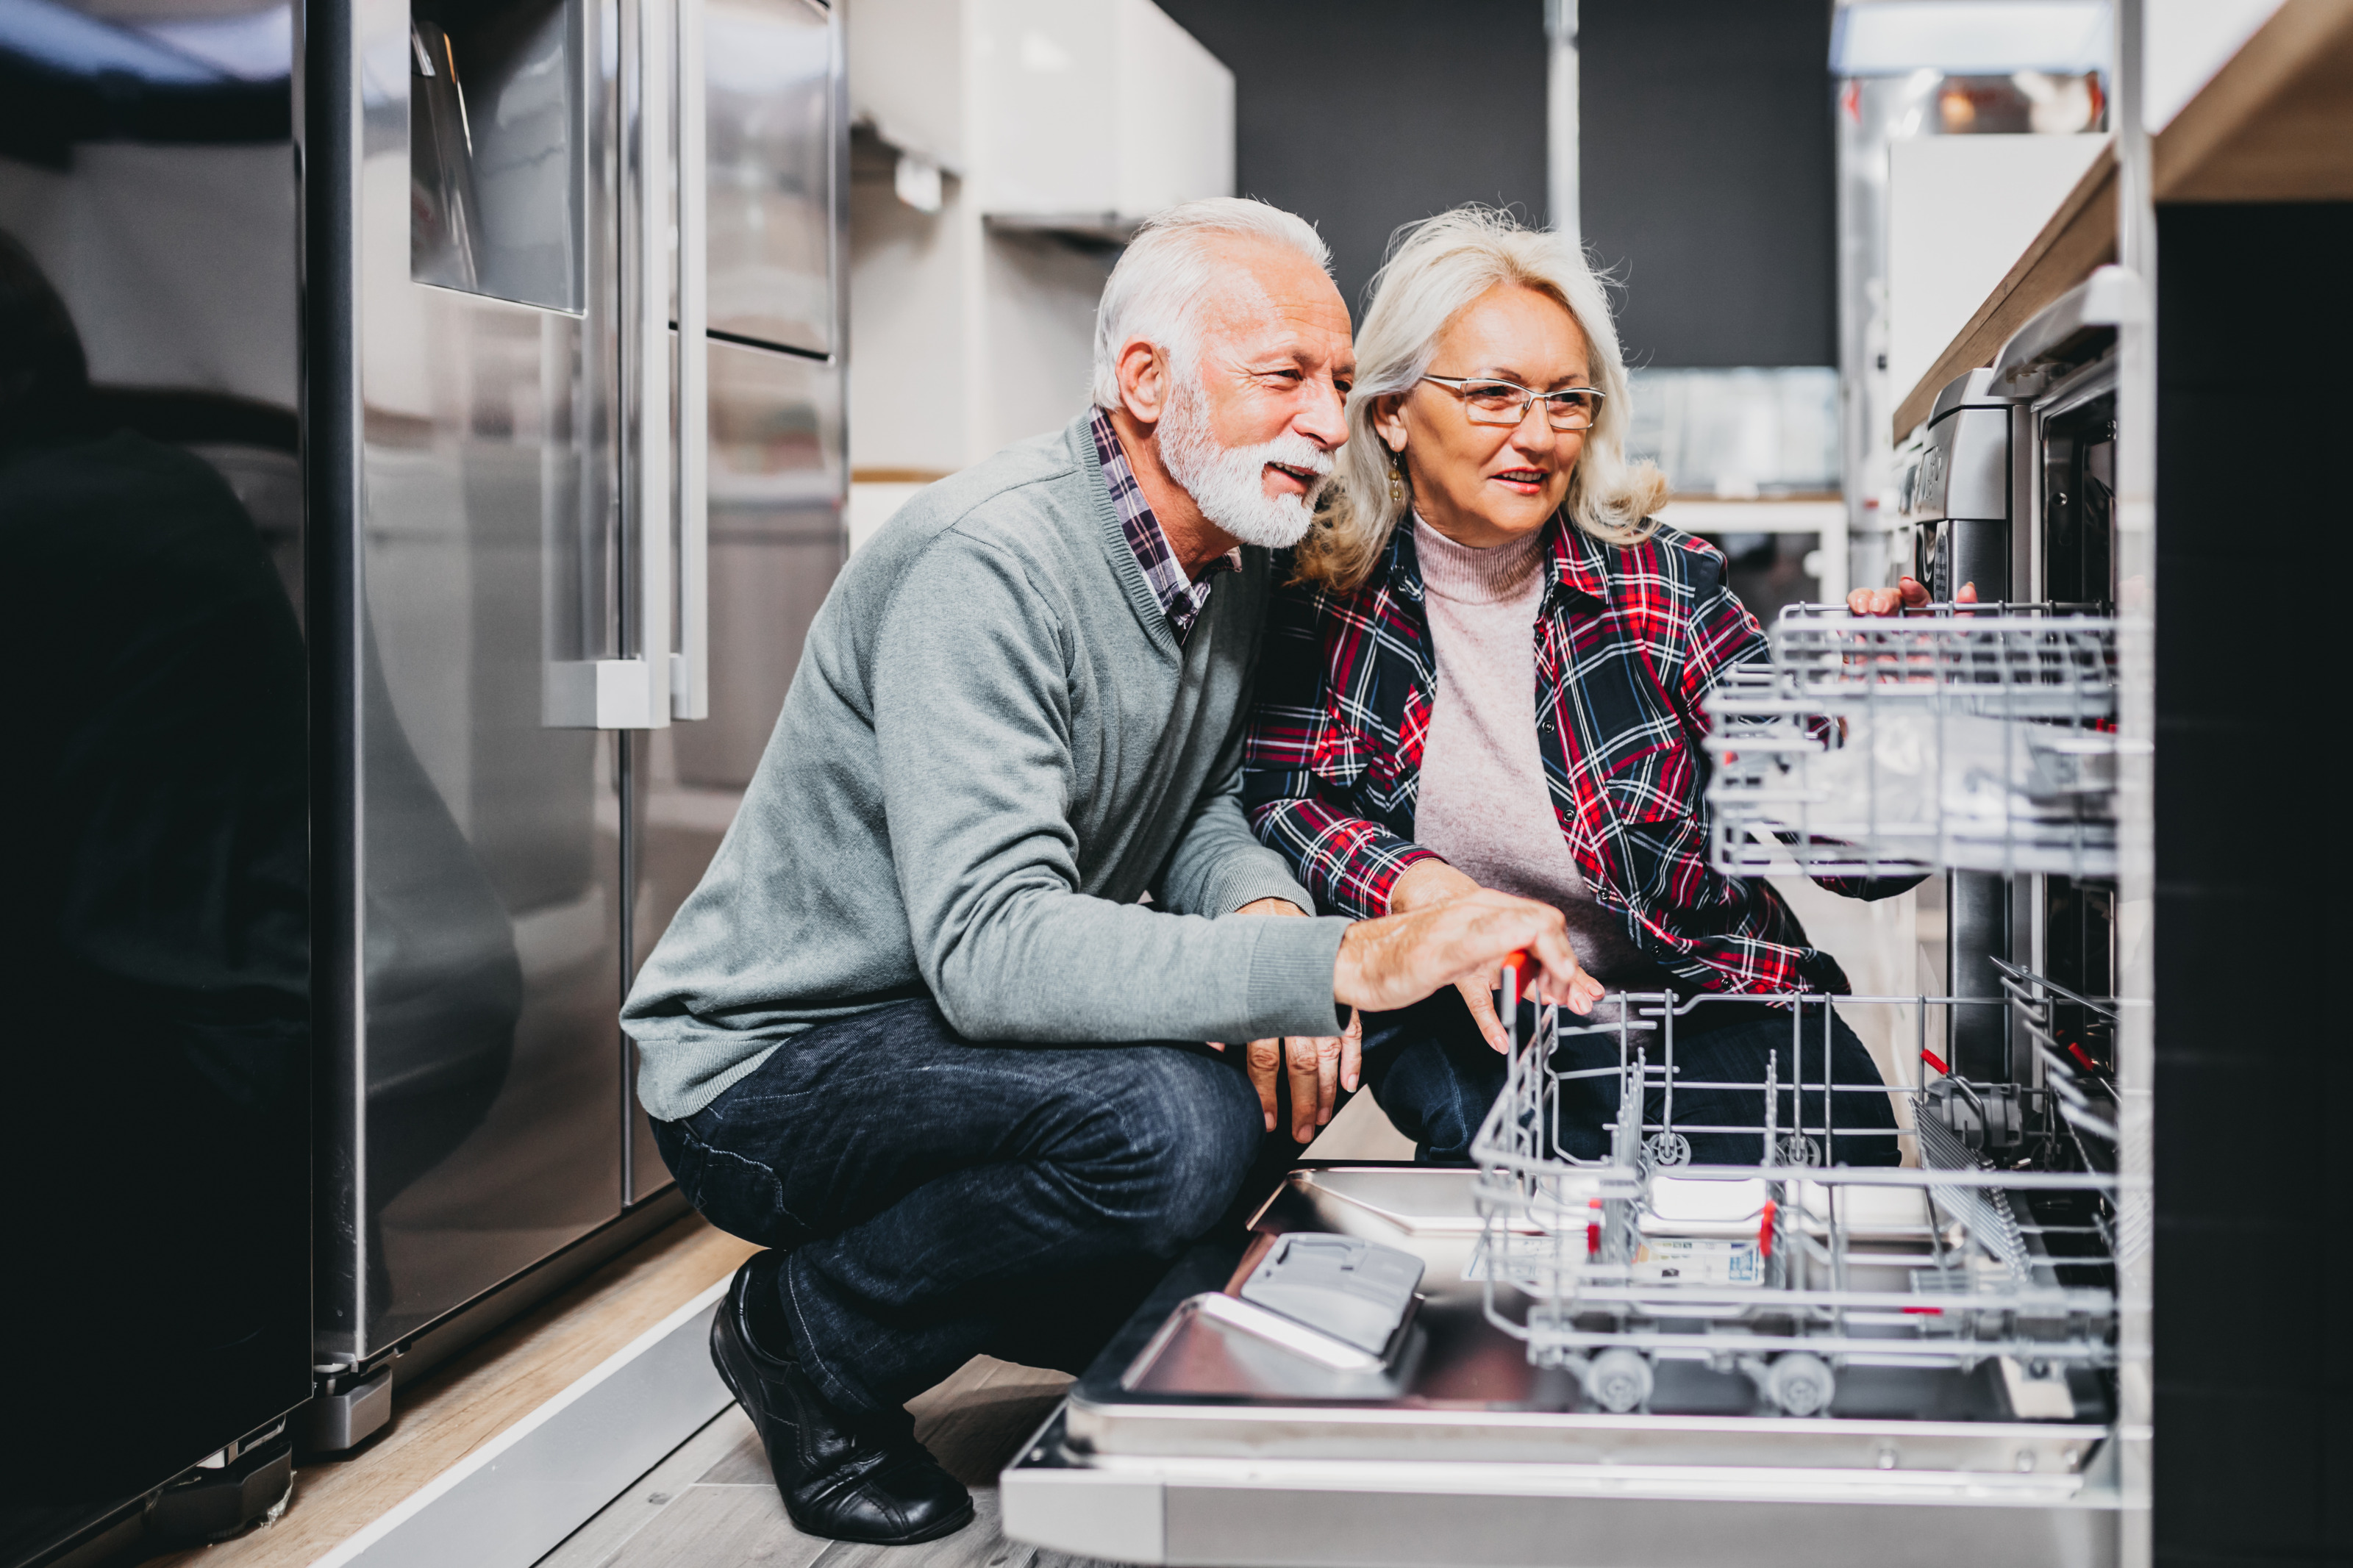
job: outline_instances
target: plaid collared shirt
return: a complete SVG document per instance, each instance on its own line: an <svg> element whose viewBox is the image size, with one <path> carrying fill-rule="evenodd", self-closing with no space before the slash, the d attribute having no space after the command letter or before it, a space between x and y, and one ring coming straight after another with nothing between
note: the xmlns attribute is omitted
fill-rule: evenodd
<svg viewBox="0 0 2353 1568"><path fill-rule="evenodd" d="M1833 957L1810 945L1800 924L1768 882L1718 874L1708 861L1702 700L1732 666L1767 656L1763 628L1725 583L1725 557L1713 546L1664 526L1639 543L1611 547L1556 519L1547 538L1546 589L1535 626L1536 730L1556 816L1596 900L1622 917L1639 947L1697 990L1847 992L1847 979ZM1418 780L1436 685L1433 647L1410 531L1398 528L1369 582L1345 598L1297 583L1278 590L1271 605L1244 755L1244 805L1258 837L1279 851L1325 910L1374 918L1387 913L1390 888L1406 868L1434 854L1412 841ZM1911 883L1825 881L1841 893L1879 898Z"/></svg>
<svg viewBox="0 0 2353 1568"><path fill-rule="evenodd" d="M1180 647L1207 605L1216 574L1240 569L1239 547L1208 563L1198 580L1187 579L1135 478L1107 412L1099 406L1092 410L1092 430L1109 492L1125 537L1153 592L1166 614Z"/></svg>

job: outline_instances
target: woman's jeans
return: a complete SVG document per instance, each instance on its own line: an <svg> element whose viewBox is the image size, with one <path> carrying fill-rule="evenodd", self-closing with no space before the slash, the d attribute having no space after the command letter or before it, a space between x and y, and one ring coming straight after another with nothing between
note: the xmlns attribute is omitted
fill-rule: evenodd
<svg viewBox="0 0 2353 1568"><path fill-rule="evenodd" d="M1694 1163L1757 1164L1762 1156L1759 1134L1691 1131L1702 1127L1761 1127L1766 1121L1763 1090L1680 1087L1699 1082L1763 1085L1769 1062L1778 1061L1778 1082L1812 1084L1801 1096L1806 1134L1830 1163L1862 1165L1899 1163L1894 1113L1885 1092L1834 1092L1836 1120L1824 1151L1823 1022L1826 1005L1809 1005L1794 1036L1790 1012L1759 1003L1703 1002L1676 1019L1672 1125L1688 1139ZM1366 1017L1363 1079L1397 1130L1415 1142L1419 1159L1431 1163L1470 1163L1472 1142L1504 1085L1506 1059L1483 1040L1459 994L1451 988L1410 1008ZM1620 1095L1614 1071L1559 1083L1561 1152L1586 1161L1608 1157ZM1833 1084L1878 1089L1884 1082L1858 1037L1832 1014L1829 1053ZM1552 1062L1558 1072L1615 1068L1620 1060L1616 1032L1565 1037ZM1788 1136L1800 1110L1799 1093L1783 1089L1774 1123ZM1657 1122L1667 1110L1662 1088L1646 1090L1645 1121ZM1654 1070L1661 1058L1656 1030L1636 1033ZM1519 1039L1530 1038L1536 1009L1523 1005ZM1585 1022L1564 1009L1559 1016L1564 1029Z"/></svg>
<svg viewBox="0 0 2353 1568"><path fill-rule="evenodd" d="M882 1415L982 1352L1078 1373L1136 1309L1176 1256L1224 1213L1261 1142L1261 1109L1242 1072L1206 1047L1168 1043L1062 1047L973 1044L955 1033L931 1001L900 1003L793 1035L700 1113L652 1128L662 1154L688 1200L721 1230L790 1254L777 1279L797 1358L838 1405Z"/></svg>

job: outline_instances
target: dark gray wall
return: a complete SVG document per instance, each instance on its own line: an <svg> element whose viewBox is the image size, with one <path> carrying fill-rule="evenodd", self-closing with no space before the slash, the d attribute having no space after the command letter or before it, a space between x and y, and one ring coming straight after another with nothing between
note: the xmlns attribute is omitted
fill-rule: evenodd
<svg viewBox="0 0 2353 1568"><path fill-rule="evenodd" d="M1831 0L1583 0L1580 9L1581 229L1589 247L1624 283L1619 327L1630 363L1667 367L1836 363L1834 124L1828 66Z"/></svg>
<svg viewBox="0 0 2353 1568"><path fill-rule="evenodd" d="M1238 105L1238 190L1309 217L1334 249L1336 278L1353 310L1361 313L1363 292L1396 226L1471 200L1517 206L1530 221L1545 222L1546 48L1541 0L1159 0L1160 6L1235 72Z"/></svg>

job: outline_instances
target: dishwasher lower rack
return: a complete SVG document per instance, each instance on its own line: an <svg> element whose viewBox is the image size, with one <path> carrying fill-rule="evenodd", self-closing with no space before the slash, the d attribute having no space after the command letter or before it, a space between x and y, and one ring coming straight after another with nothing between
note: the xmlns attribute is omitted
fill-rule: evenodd
<svg viewBox="0 0 2353 1568"><path fill-rule="evenodd" d="M2000 1355L1966 1368L1893 1361L1843 1366L1828 1412L1802 1417L1774 1412L1747 1376L1692 1359L1660 1362L1649 1412L1599 1409L1567 1367L1547 1363L1496 1321L1537 1303L1480 1260L1492 1229L1541 1237L1534 1216L1499 1219L1481 1171L1407 1166L1338 1166L1295 1171L1260 1216L1251 1250L1190 1257L1001 1476L1008 1537L1065 1552L1120 1563L1274 1565L1497 1564L1806 1565L1841 1561L2104 1565L2117 1562L2119 1509L2111 1393L2097 1375L2067 1373L2068 1413L2022 1416ZM1230 1293L1280 1233L1335 1231L1411 1251L1424 1261L1423 1300L1389 1363L1393 1384L1369 1392L1357 1373L1299 1363L1239 1314L1198 1310L1203 1295Z"/></svg>
<svg viewBox="0 0 2353 1568"><path fill-rule="evenodd" d="M1480 1172L1472 1194L1483 1222L1472 1264L1492 1326L1525 1343L1534 1363L1571 1373L1589 1404L1616 1413L1651 1407L1656 1381L1677 1362L1747 1377L1763 1404L1794 1417L1831 1411L1840 1380L1867 1367L1942 1368L1964 1375L1988 1362L2000 1367L2012 1409L2021 1415L2072 1415L2090 1384L2117 1365L2112 1173L2069 1166L2087 1128L2112 1133L2111 1124L2047 1093L2067 1117L2044 1116L2038 1169L1990 1168L1957 1131L1957 1112L1991 1096L1948 1075L1907 1094L1919 1168L1830 1164L1863 1134L1838 1126L1840 1102L1887 1089L1831 1083L1829 1000L1791 994L1765 997L1791 1015L1790 1071L1777 1049L1756 1083L1693 1083L1678 1069L1676 1025L1695 1005L1662 994L1622 997L1609 1023L1569 1025L1556 1006L1537 1007L1535 1038L1513 1051L1504 1086L1472 1146ZM1562 1152L1567 1092L1580 1080L1615 1075L1618 1110L1606 1157L1583 1161ZM1754 1103L1757 1120L1687 1129L1674 1115L1677 1089L1727 1091L1711 1103ZM1758 1149L1758 1164L1693 1166L1689 1130ZM2031 1019L2045 995L2036 976L2009 969L2010 1004ZM1596 1053L1564 1048L1596 1037L1615 1046L1614 1065L1578 1068ZM1799 1091L1810 1033L1822 1076ZM2073 1209L2072 1220L2037 1212L2038 1200ZM2082 1081L2070 1076L2065 1089L2088 1107Z"/></svg>
<svg viewBox="0 0 2353 1568"><path fill-rule="evenodd" d="M1711 858L1727 875L1766 874L1795 863L1811 873L1888 877L1936 868L2112 878L2117 871L2116 798L2125 742L2117 736L2117 621L2021 604L1886 618L1850 616L1843 609L1792 605L1768 631L1768 658L1733 668L1709 698Z"/></svg>

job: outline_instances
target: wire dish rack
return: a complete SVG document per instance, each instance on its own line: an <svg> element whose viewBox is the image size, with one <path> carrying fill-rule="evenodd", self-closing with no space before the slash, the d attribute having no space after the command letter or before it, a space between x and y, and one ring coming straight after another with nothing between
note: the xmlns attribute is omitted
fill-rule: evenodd
<svg viewBox="0 0 2353 1568"><path fill-rule="evenodd" d="M1784 868L1789 859L1811 874L1892 876L1938 868L2107 877L2116 874L2117 622L2045 605L1939 605L1901 617L1856 617L1837 606L1790 605L1768 632L1769 658L1734 668L1710 696L1712 860L1720 871L1750 876Z"/></svg>
<svg viewBox="0 0 2353 1568"><path fill-rule="evenodd" d="M1514 1042L1504 1087L1473 1144L1482 1229L1470 1276L1483 1281L1488 1321L1525 1342L1532 1363L1573 1373L1591 1405L1613 1413L1650 1408L1658 1363L1682 1359L1747 1375L1763 1406L1792 1417L1828 1414L1848 1367L1926 1368L1968 1375L1996 1363L2011 1411L2021 1419L2070 1418L2116 1359L2115 1121L2105 1078L2088 1051L2070 1051L2053 1026L2059 1006L2105 1006L2011 968L2007 998L1841 997L1839 1005L1915 1007L1919 1020L1911 1083L1891 1089L1830 1082L1830 999L1784 993L1678 1001L1669 994L1630 994L1615 1021L1582 1026L1553 1005L1538 1006L1530 1039ZM2000 1087L1968 1084L1940 1070L1926 1020L1937 1007L2009 1005L2035 1041L2042 1074L2027 1094L2056 1113L2033 1115L1997 1170L1972 1145L1965 1109L2002 1099ZM1777 1048L1756 1083L1694 1083L1678 1064L1676 1037L1700 1005L1760 1000L1786 1007L1792 1022L1788 1071ZM1577 1080L1614 1073L1620 1090L1606 1157L1588 1162L1565 1152L1565 1100ZM1754 1095L1755 1122L1693 1128L1675 1121L1676 1089L1738 1089ZM1908 1130L1840 1129L1840 1099L1892 1092L1909 1102ZM1754 1134L1761 1158L1756 1165L1694 1165L1687 1132ZM1916 1139L1918 1168L1835 1164L1872 1136ZM1578 1068L1565 1047L1579 1037L1615 1043L1616 1065ZM1794 1093L1814 1059L1823 1075Z"/></svg>

